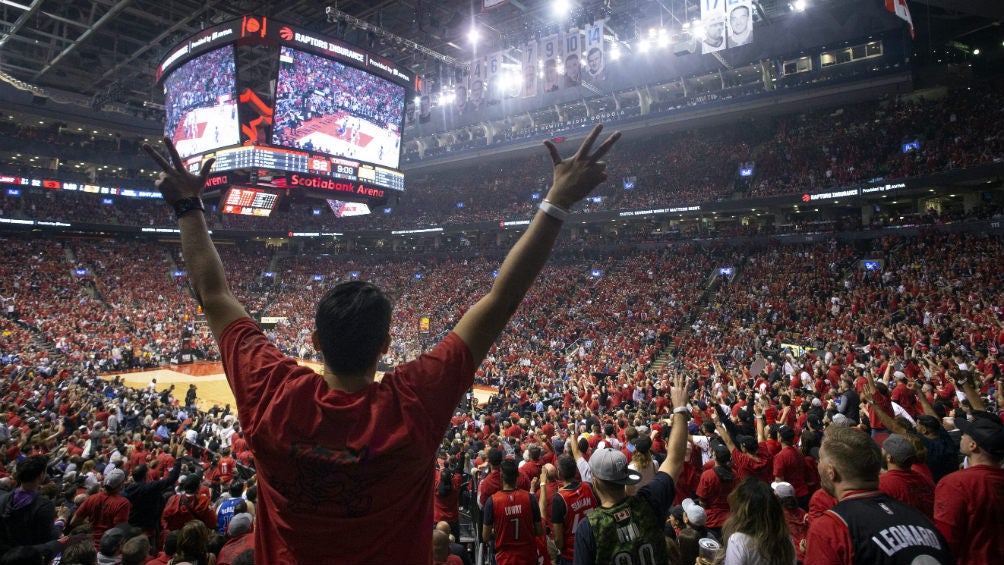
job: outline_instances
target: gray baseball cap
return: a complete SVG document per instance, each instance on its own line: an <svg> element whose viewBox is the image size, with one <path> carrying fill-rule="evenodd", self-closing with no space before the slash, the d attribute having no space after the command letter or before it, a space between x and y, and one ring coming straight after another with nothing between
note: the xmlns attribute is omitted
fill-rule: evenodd
<svg viewBox="0 0 1004 565"><path fill-rule="evenodd" d="M629 468L627 459L621 451L611 448L603 448L595 451L590 458L589 465L593 476L606 482L623 485L633 485L641 481L641 475L636 471Z"/></svg>

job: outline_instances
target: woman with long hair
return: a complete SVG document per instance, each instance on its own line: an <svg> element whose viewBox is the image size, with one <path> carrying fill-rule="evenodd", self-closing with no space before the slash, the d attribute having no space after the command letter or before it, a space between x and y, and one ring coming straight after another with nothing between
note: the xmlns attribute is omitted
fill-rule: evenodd
<svg viewBox="0 0 1004 565"><path fill-rule="evenodd" d="M203 521L198 519L187 522L178 533L176 551L170 563L172 565L215 565L216 556L208 551L209 539L209 530Z"/></svg>
<svg viewBox="0 0 1004 565"><path fill-rule="evenodd" d="M796 553L781 505L770 486L750 476L734 489L728 498L731 513L723 528L723 536L725 546L716 562L726 565L796 565Z"/></svg>
<svg viewBox="0 0 1004 565"><path fill-rule="evenodd" d="M642 479L638 484L627 486L627 495L634 495L644 486L653 480L657 470L658 466L655 462L651 453L652 441L648 436L642 435L637 438L633 444L634 448L631 461L628 466L641 474Z"/></svg>

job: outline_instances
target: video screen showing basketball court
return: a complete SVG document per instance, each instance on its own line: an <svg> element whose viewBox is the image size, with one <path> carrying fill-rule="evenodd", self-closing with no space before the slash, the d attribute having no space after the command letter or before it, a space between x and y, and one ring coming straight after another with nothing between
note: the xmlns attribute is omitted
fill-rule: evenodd
<svg viewBox="0 0 1004 565"><path fill-rule="evenodd" d="M168 76L164 83L166 114L165 135L173 141L182 158L220 148L239 144L240 135L236 92L236 66L233 46L229 45L195 58L182 66Z"/></svg>
<svg viewBox="0 0 1004 565"><path fill-rule="evenodd" d="M274 145L351 158L396 169L399 165L401 132L405 100L405 88L385 79L330 59L282 46L276 92L273 138Z"/></svg>

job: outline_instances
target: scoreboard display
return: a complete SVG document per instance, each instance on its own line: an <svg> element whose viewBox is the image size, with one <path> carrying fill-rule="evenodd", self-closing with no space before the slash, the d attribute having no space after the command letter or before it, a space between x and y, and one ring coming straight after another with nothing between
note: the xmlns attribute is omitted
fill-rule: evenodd
<svg viewBox="0 0 1004 565"><path fill-rule="evenodd" d="M245 187L231 187L221 202L221 211L225 214L230 214L251 216L268 217L275 208L278 199L277 195L263 190Z"/></svg>
<svg viewBox="0 0 1004 565"><path fill-rule="evenodd" d="M197 172L208 158L216 158L213 174L235 173L235 177L245 176L249 186L239 188L287 189L287 195L295 198L297 192L331 195L337 191L337 199L378 205L404 190L404 175L398 168L401 156L405 99L416 90L418 80L411 71L377 55L348 44L259 16L250 15L198 32L168 52L157 70L157 80L164 90L167 116L165 134L173 140L189 169ZM256 216L267 208L233 204L233 210L252 210Z"/></svg>

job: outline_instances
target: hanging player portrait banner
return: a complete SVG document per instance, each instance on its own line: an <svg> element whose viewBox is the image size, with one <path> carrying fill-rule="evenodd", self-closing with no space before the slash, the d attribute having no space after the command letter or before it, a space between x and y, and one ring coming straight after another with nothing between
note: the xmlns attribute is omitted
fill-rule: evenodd
<svg viewBox="0 0 1004 565"><path fill-rule="evenodd" d="M482 0L482 11L484 11L500 7L509 3L509 0Z"/></svg>
<svg viewBox="0 0 1004 565"><path fill-rule="evenodd" d="M571 88L579 86L581 82L582 60L582 52L583 40L581 30L576 28L567 32L565 36L563 47L564 51L562 60L563 88Z"/></svg>
<svg viewBox="0 0 1004 565"><path fill-rule="evenodd" d="M501 87L503 52L496 52L487 56L485 60L485 98L487 102L496 103L502 98L502 85Z"/></svg>
<svg viewBox="0 0 1004 565"><path fill-rule="evenodd" d="M728 14L727 27L727 47L732 48L752 43L754 38L753 31L753 11L752 0L728 0L726 5Z"/></svg>
<svg viewBox="0 0 1004 565"><path fill-rule="evenodd" d="M701 0L701 23L703 31L701 46L703 54L713 53L725 49L727 45L726 36L726 8L727 0Z"/></svg>
<svg viewBox="0 0 1004 565"><path fill-rule="evenodd" d="M590 82L599 82L605 80L605 56L603 34L605 20L600 20L591 25L586 28L586 43L583 50L585 58L585 74L584 79Z"/></svg>
<svg viewBox="0 0 1004 565"><path fill-rule="evenodd" d="M538 42L532 39L525 44L522 55L522 76L521 93L522 97L532 97L537 95L538 78Z"/></svg>
<svg viewBox="0 0 1004 565"><path fill-rule="evenodd" d="M475 59L471 62L469 78L469 85L467 95L468 100L466 111L480 111L484 106L486 97L487 67L487 60L484 56Z"/></svg>
<svg viewBox="0 0 1004 565"><path fill-rule="evenodd" d="M562 55L563 36L557 35L553 35L542 39L540 55L543 61L542 86L545 93L558 91L561 88L563 64Z"/></svg>

